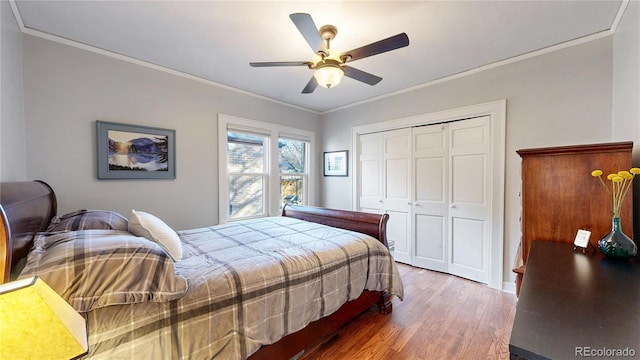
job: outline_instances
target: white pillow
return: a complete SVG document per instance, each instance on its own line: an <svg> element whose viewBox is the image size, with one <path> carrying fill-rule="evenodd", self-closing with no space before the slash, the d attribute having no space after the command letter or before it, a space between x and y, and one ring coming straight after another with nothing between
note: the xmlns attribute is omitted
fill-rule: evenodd
<svg viewBox="0 0 640 360"><path fill-rule="evenodd" d="M174 261L180 261L182 257L182 247L180 239L176 232L164 222L155 216L145 212L132 210L132 214L129 220L128 229L129 232L137 236L144 237L157 243L169 254Z"/></svg>

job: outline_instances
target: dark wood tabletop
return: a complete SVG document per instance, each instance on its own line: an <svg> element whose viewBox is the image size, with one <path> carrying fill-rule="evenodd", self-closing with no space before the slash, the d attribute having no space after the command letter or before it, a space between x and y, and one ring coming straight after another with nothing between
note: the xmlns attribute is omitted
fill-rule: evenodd
<svg viewBox="0 0 640 360"><path fill-rule="evenodd" d="M585 254L580 251L573 251L573 245L540 241L534 241L531 248L513 326L509 347L512 359L577 359L581 358L596 359L640 359L640 261L638 257L626 260L605 258L598 249L591 249Z"/></svg>

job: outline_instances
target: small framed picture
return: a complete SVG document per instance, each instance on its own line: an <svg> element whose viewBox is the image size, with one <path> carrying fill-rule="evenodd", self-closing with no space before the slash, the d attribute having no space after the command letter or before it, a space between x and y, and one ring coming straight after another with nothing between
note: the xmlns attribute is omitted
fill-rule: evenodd
<svg viewBox="0 0 640 360"><path fill-rule="evenodd" d="M96 121L98 179L176 179L175 139L175 130L100 121Z"/></svg>
<svg viewBox="0 0 640 360"><path fill-rule="evenodd" d="M589 240L591 233L591 231L582 229L579 229L576 235L574 242L574 251L578 248L582 248L584 253L587 248L588 248L589 244Z"/></svg>
<svg viewBox="0 0 640 360"><path fill-rule="evenodd" d="M324 176L341 176L345 177L348 176L348 153L347 149L342 151L324 152L323 154L324 172Z"/></svg>

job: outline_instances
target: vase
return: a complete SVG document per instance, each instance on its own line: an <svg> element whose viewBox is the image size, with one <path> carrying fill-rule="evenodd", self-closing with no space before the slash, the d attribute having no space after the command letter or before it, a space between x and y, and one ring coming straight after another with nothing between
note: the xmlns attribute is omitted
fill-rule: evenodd
<svg viewBox="0 0 640 360"><path fill-rule="evenodd" d="M598 242L599 249L608 257L621 258L628 258L636 256L637 252L637 247L633 240L622 232L620 221L620 217L614 216L612 219L612 227L611 231L601 239Z"/></svg>

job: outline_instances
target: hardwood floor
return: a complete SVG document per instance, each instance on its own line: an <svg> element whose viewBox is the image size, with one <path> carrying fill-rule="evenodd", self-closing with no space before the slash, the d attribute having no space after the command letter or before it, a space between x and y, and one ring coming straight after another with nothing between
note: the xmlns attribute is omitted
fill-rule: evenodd
<svg viewBox="0 0 640 360"><path fill-rule="evenodd" d="M516 305L516 297L481 284L450 275L398 264L403 280L405 295L404 301L393 298L393 312L389 315L380 315L374 307L343 327L337 334L304 353L298 360L401 359L405 360L494 359L509 359L508 346Z"/></svg>

